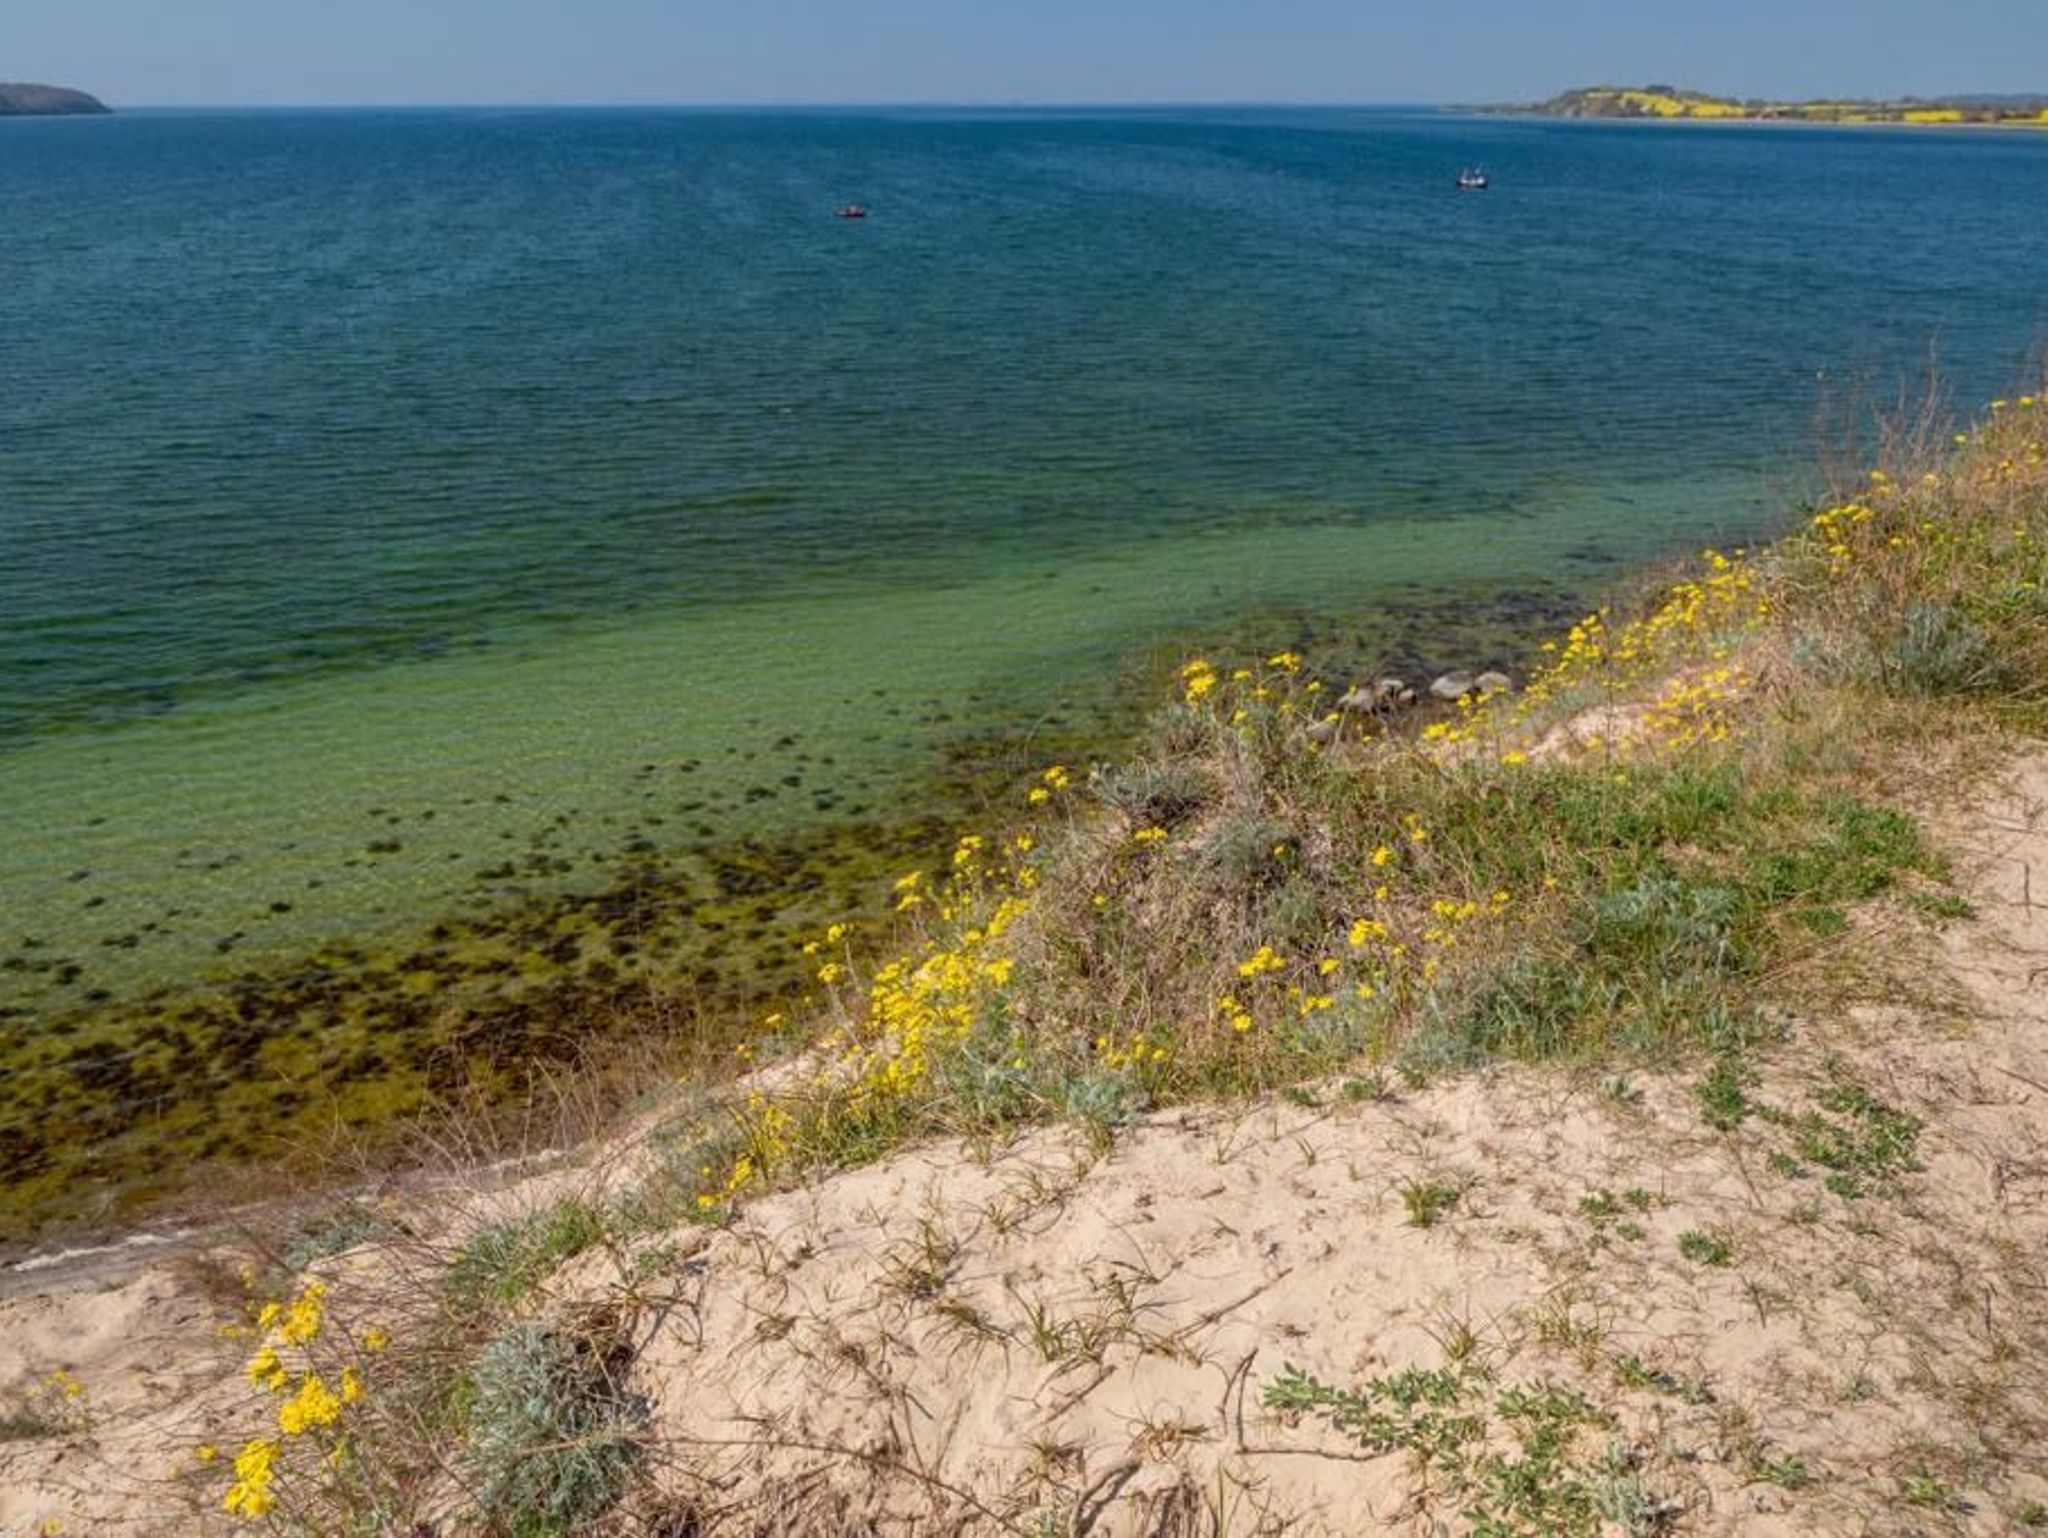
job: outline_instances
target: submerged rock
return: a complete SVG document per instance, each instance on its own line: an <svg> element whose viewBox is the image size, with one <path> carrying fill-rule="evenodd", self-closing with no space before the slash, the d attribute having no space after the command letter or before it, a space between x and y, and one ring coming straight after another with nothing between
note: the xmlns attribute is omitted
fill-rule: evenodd
<svg viewBox="0 0 2048 1538"><path fill-rule="evenodd" d="M1400 679L1386 676L1371 684L1354 686L1336 701L1338 708L1346 713L1357 714L1381 713L1396 708L1412 705L1415 701L1415 693Z"/></svg>

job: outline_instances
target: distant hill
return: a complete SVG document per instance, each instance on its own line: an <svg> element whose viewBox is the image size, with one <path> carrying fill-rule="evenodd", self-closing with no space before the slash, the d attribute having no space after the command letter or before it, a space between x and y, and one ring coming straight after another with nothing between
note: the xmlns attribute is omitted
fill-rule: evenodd
<svg viewBox="0 0 2048 1538"><path fill-rule="evenodd" d="M0 82L0 116L36 116L106 114L111 111L103 102L82 91L39 84Z"/></svg>
<svg viewBox="0 0 2048 1538"><path fill-rule="evenodd" d="M1576 118L1794 121L1848 123L1989 124L2012 126L2048 126L2048 95L1961 95L1939 99L1779 101L1729 98L1662 85L1635 87L1597 86L1570 90L1536 105L1489 109L1500 112Z"/></svg>

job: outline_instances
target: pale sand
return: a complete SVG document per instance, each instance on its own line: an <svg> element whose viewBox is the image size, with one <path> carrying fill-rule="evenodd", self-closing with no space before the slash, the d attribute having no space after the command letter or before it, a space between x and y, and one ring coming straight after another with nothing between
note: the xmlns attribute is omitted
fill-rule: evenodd
<svg viewBox="0 0 2048 1538"><path fill-rule="evenodd" d="M939 1145L748 1204L733 1229L675 1235L639 1289L631 1386L650 1401L658 1485L695 1508L703 1533L1005 1531L995 1514L1065 1509L1068 1532L1427 1533L1439 1517L1404 1455L1367 1456L1325 1431L1262 1410L1262 1389L1289 1362L1343 1385L1389 1369L1437 1366L1467 1331L1502 1384L1548 1377L1577 1385L1617 1414L1643 1486L1671 1502L1670 1532L1763 1535L2008 1533L2025 1502L2048 1500L2048 752L2037 754L1952 832L1979 915L1927 942L1926 993L1845 1022L1800 1022L1753 1093L1796 1112L1835 1073L1926 1120L1917 1172L1892 1193L1848 1201L1767 1166L1780 1137L1753 1120L1731 1136L1703 1124L1694 1091L1701 1072L1632 1075L1635 1105L1605 1093L1597 1076L1496 1071L1356 1104L1324 1085L1322 1104L1156 1115L1097 1158L1067 1130L1040 1131L991 1156ZM119 1281L0 1303L0 1392L61 1366L89 1385L93 1427L72 1439L0 1443L0 1534L221 1532L219 1469L196 1471L191 1447L250 1434L250 1400L233 1375L247 1348L211 1335L220 1318L187 1265L159 1265ZM1590 1190L1652 1192L1642 1239L1600 1238L1578 1204ZM605 1296L631 1257L591 1254L553 1279L547 1307ZM1464 1196L1435 1227L1410 1226L1399 1189L1417 1178L1463 1186ZM1652 1369L1705 1382L1708 1400L1617 1383L1613 1363L1630 1352ZM618 1162L489 1198L489 1212L621 1175ZM1725 1232L1735 1249L1726 1268L1685 1261L1675 1240L1691 1228ZM1950 1485L1967 1508L1938 1512L1903 1502L1903 1480L1924 1470ZM1789 1492L1757 1477L1759 1462L1798 1457L1812 1482ZM380 1264L361 1254L334 1262L338 1298ZM643 1503L621 1516L620 1532L656 1532ZM1952 982L1969 1019L1934 1003Z"/></svg>

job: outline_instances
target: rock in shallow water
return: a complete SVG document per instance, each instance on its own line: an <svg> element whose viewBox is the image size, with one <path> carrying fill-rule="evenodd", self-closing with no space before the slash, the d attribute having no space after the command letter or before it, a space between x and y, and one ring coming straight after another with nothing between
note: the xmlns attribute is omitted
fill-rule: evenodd
<svg viewBox="0 0 2048 1538"><path fill-rule="evenodd" d="M1380 713L1414 703L1415 696L1402 679L1388 677L1380 679L1373 684L1355 686L1347 691L1336 702L1339 709L1350 714L1365 714Z"/></svg>

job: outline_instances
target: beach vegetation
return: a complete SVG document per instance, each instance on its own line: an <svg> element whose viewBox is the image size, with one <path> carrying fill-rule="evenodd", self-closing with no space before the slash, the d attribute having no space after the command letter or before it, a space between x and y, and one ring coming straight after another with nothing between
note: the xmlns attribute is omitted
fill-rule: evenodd
<svg viewBox="0 0 2048 1538"><path fill-rule="evenodd" d="M1760 1164L1854 1201L1895 1191L1916 1172L1920 1121L1843 1074L1803 1104L1772 1088L1762 1066L1816 1014L1893 996L1896 958L1963 902L1922 812L1932 792L1987 761L1982 745L2048 716L2048 410L2030 393L1937 448L1896 444L1769 547L1706 550L1535 648L1525 682L1345 733L1313 732L1344 685L1302 651L1185 660L1126 765L1040 764L1014 786L1010 805L886 880L893 928L875 935L832 917L790 941L804 985L763 1024L786 1049L648 1112L651 1162L635 1185L473 1225L451 1246L401 1329L335 1324L320 1269L248 1315L247 1389L268 1415L232 1458L222 1503L245 1520L372 1490L382 1516L411 1518L388 1473L417 1456L371 1457L379 1424L461 1451L466 1490L507 1532L570 1533L615 1505L641 1463L628 1315L578 1313L543 1285L576 1257L733 1225L761 1195L943 1135L985 1148L1037 1123L1070 1122L1092 1160L1149 1111L1193 1101L1279 1105L1316 1117L1399 1096L1397 1087L1511 1064L1587 1077L1616 1117L1649 1115L1629 1073L1680 1069L1698 1119L1722 1138L1759 1140ZM1441 1368L1390 1372L1347 1390L1291 1368L1266 1387L1265 1404L1375 1453L1399 1451L1480 1533L1656 1532L1668 1519L1615 1415L1574 1386L1499 1378L1476 1351ZM1135 1282L1076 1309L1031 1293L1016 1337L1052 1368L1099 1360L1108 1343L1143 1338ZM889 1295L943 1313L963 1342L998 1333L985 1304L958 1295L954 1230L937 1224L889 1260ZM1607 1352L1608 1319L1557 1296L1535 1334L1623 1385L1667 1393L1680 1377ZM1585 1191L1576 1212L1607 1256L1649 1256L1645 1226L1660 1199L1636 1187ZM1434 1171L1387 1182L1407 1223L1426 1229L1457 1213L1471 1182ZM1708 1272L1735 1265L1735 1236L1695 1217L1662 1250ZM1050 1175L1044 1192L989 1202L991 1228L1063 1198ZM1807 1483L1804 1463L1758 1453L1758 1477L1790 1492ZM1949 1487L1921 1474L1903 1498L1943 1507ZM637 1290L676 1262L618 1268Z"/></svg>

